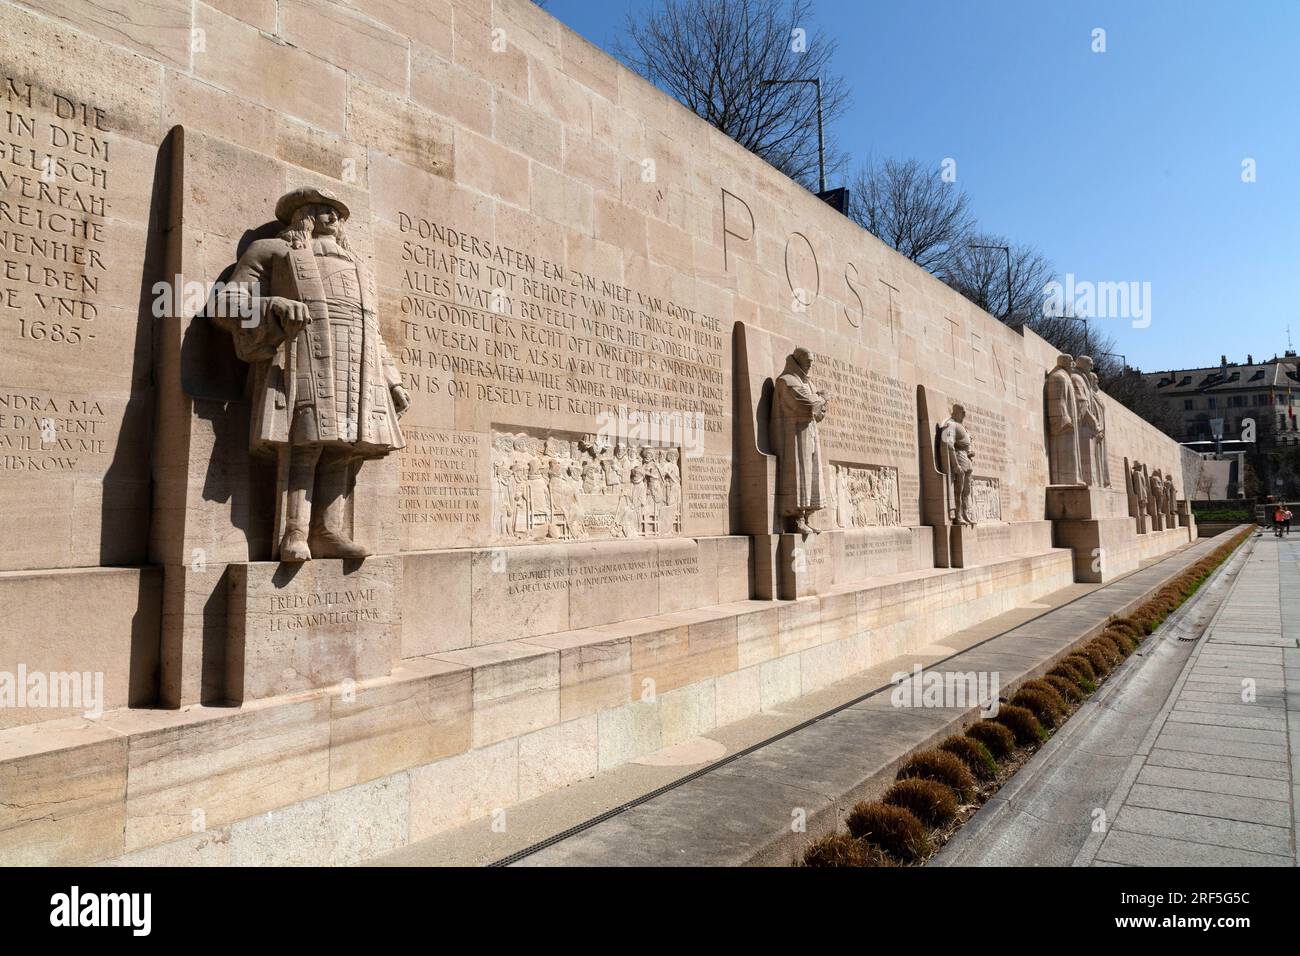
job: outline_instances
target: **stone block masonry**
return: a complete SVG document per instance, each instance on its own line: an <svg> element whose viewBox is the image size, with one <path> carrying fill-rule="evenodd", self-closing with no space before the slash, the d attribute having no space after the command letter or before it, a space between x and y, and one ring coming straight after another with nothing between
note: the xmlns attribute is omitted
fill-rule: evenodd
<svg viewBox="0 0 1300 956"><path fill-rule="evenodd" d="M1178 520L1180 449L1096 389L1080 356L1073 414L1088 413L1090 444L1056 443L1088 461L1086 493L1110 509L1084 518L1054 511L1044 387L1059 358L1043 340L998 322L689 113L527 0L156 4L104 19L88 4L0 3L0 460L0 675L84 676L103 692L0 709L0 861L353 862L821 687L889 656L1087 577L1099 548L1103 579L1189 543L1196 529ZM363 835L322 837L360 813L376 822ZM265 811L312 840L280 842ZM1146 478L1147 504L1135 504L1131 464Z"/></svg>

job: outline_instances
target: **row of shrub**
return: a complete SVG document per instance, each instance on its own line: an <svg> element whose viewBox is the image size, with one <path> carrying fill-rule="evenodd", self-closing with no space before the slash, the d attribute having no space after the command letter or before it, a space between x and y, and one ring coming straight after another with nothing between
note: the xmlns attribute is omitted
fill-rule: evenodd
<svg viewBox="0 0 1300 956"><path fill-rule="evenodd" d="M1183 571L1128 616L1110 618L1100 634L1057 662L1044 676L1022 682L1008 701L1000 703L997 715L974 723L961 735L950 736L935 748L915 753L902 764L895 781L880 800L856 803L845 819L846 828L809 844L800 862L805 866L892 866L921 862L933 852L935 832L956 820L961 807L988 797L1006 780L1005 766L1038 748L1098 687L1174 610L1194 594L1204 581L1253 531L1244 531Z"/></svg>
<svg viewBox="0 0 1300 956"><path fill-rule="evenodd" d="M1203 507L1199 508L1194 504L1192 508L1194 518L1198 522L1232 522L1252 523L1256 521L1256 516L1253 508L1241 507ZM1265 511L1266 517L1271 515L1271 508L1265 504Z"/></svg>

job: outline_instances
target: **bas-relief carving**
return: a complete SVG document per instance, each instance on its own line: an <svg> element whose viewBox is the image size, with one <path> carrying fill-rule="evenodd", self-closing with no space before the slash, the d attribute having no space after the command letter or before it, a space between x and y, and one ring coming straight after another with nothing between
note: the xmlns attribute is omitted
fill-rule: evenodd
<svg viewBox="0 0 1300 956"><path fill-rule="evenodd" d="M1000 489L1000 480L995 478L975 476L971 478L972 496L972 516L976 522L995 521L1002 521L1002 515Z"/></svg>
<svg viewBox="0 0 1300 956"><path fill-rule="evenodd" d="M966 416L965 408L959 404L953 404L950 416L938 427L938 457L939 471L944 475L947 489L948 516L952 524L974 526L977 520L973 503L973 461L975 456L972 438L964 423Z"/></svg>
<svg viewBox="0 0 1300 956"><path fill-rule="evenodd" d="M1073 357L1063 354L1058 356L1057 365L1047 373L1044 389L1048 431L1049 480L1052 485L1102 487L1110 487L1105 439L1105 410L1091 358L1087 356Z"/></svg>
<svg viewBox="0 0 1300 956"><path fill-rule="evenodd" d="M898 476L897 468L886 466L858 466L842 464L831 464L831 484L836 525L840 529L898 526L902 524Z"/></svg>
<svg viewBox="0 0 1300 956"><path fill-rule="evenodd" d="M299 562L316 557L360 558L368 552L351 540L348 524L354 463L386 456L406 444L398 421L411 402L379 330L373 275L349 248L345 227L349 207L328 191L302 187L285 194L276 204L276 218L285 226L277 237L254 241L237 262L215 320L233 335L238 358L253 365L251 451L278 456L282 534L277 544L281 561Z"/></svg>
<svg viewBox="0 0 1300 956"><path fill-rule="evenodd" d="M680 533L682 525L682 459L680 447L651 444L601 443L594 435L582 438L498 432L493 435L493 535L503 541L656 537Z"/></svg>
<svg viewBox="0 0 1300 956"><path fill-rule="evenodd" d="M795 349L787 358L784 370L775 380L770 423L770 441L778 460L776 507L784 530L808 535L819 532L807 520L826 504L822 486L822 456L817 424L826 417L830 398L811 381L812 355L806 348Z"/></svg>

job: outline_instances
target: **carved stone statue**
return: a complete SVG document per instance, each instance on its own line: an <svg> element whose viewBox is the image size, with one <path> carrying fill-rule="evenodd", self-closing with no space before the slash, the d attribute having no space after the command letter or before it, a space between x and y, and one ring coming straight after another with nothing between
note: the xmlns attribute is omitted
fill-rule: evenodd
<svg viewBox="0 0 1300 956"><path fill-rule="evenodd" d="M973 527L976 523L972 502L973 444L971 436L964 424L965 412L963 405L954 403L950 417L939 426L940 471L947 477L950 493L950 517L954 523Z"/></svg>
<svg viewBox="0 0 1300 956"><path fill-rule="evenodd" d="M822 478L823 465L817 426L827 413L829 398L815 387L810 378L812 355L806 348L795 349L787 358L784 370L775 381L769 429L771 444L778 457L777 510L786 530L803 534L819 533L807 520L823 507Z"/></svg>
<svg viewBox="0 0 1300 956"><path fill-rule="evenodd" d="M1070 374L1077 407L1076 432L1078 441L1080 474L1082 482L1089 486L1096 486L1101 482L1096 467L1096 442L1098 426L1095 400L1091 383L1082 367L1081 363L1086 359L1090 368L1091 360L1082 355L1075 363Z"/></svg>
<svg viewBox="0 0 1300 956"><path fill-rule="evenodd" d="M1139 533L1145 533L1148 508L1149 486L1146 475L1141 464L1135 461L1131 465L1128 480L1133 492L1133 501L1135 505Z"/></svg>
<svg viewBox="0 0 1300 956"><path fill-rule="evenodd" d="M1056 367L1047 373L1045 385L1045 400L1048 429L1049 482L1053 485L1084 485L1080 464L1080 453L1077 427L1078 419L1078 407L1072 377L1074 361L1070 355L1062 354L1058 356Z"/></svg>
<svg viewBox="0 0 1300 956"><path fill-rule="evenodd" d="M1171 526L1177 525L1177 500L1175 486L1171 475L1166 475L1164 485L1164 494L1165 512L1173 523Z"/></svg>
<svg viewBox="0 0 1300 956"><path fill-rule="evenodd" d="M297 563L316 557L362 558L367 551L352 540L346 525L353 463L383 457L405 445L398 419L411 402L379 330L373 275L349 247L344 226L349 214L347 205L326 190L300 187L280 197L274 213L285 226L276 238L253 241L235 266L218 322L232 334L238 356L253 366L251 450L279 455L283 533L278 545L280 560Z"/></svg>
<svg viewBox="0 0 1300 956"><path fill-rule="evenodd" d="M1088 356L1080 356L1076 361L1076 365L1083 371L1088 381L1093 401L1093 409L1096 425L1093 471L1098 487L1111 487L1106 442L1106 421L1105 406L1100 389L1098 376L1093 367L1093 360Z"/></svg>
<svg viewBox="0 0 1300 956"><path fill-rule="evenodd" d="M1163 499L1164 495L1164 488L1161 470L1156 468L1149 477L1148 513L1153 519L1153 530L1159 530L1159 517L1164 511Z"/></svg>

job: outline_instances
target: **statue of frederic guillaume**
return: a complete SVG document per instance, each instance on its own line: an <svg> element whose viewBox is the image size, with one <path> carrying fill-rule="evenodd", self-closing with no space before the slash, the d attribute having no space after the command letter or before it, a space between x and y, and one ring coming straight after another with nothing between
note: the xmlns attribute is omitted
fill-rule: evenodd
<svg viewBox="0 0 1300 956"><path fill-rule="evenodd" d="M274 213L284 227L276 237L254 241L239 259L224 295L226 300L216 320L232 334L239 358L252 365L251 450L279 456L280 507L279 558L290 563L318 557L361 558L367 551L351 539L347 521L353 463L383 457L405 445L398 419L411 402L378 328L374 276L348 246L345 227L349 207L325 189L298 188L279 198Z"/></svg>

